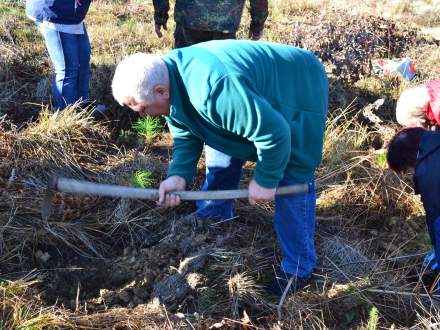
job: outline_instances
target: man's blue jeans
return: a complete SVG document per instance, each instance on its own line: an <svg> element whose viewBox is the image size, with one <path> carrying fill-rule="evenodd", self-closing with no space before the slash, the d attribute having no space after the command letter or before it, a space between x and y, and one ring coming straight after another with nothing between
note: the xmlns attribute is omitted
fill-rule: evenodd
<svg viewBox="0 0 440 330"><path fill-rule="evenodd" d="M275 205L274 224L280 247L282 259L281 266L282 271L290 274L294 274L301 278L309 278L317 260L314 243L315 229L315 221L316 197L314 189L314 179L309 182L309 193L280 196L276 196L275 201ZM216 165L227 165L225 166L209 166L213 163L208 159L208 154L207 152L206 180L201 190L211 190L236 189L238 185L242 171L243 161L227 156L230 160L221 164L213 164ZM222 201L200 201L197 203L198 211L198 216L205 218L210 218L215 220L228 219L233 217L233 201L229 200ZM279 184L279 186L298 184L299 182L285 177ZM215 153L210 152L211 156L215 156Z"/></svg>
<svg viewBox="0 0 440 330"><path fill-rule="evenodd" d="M55 69L55 77L53 86L53 90L56 109L60 110L64 109L67 105L72 104L80 100L84 101L88 101L89 96L90 62L91 48L89 39L86 29L84 34L72 34L60 32L48 28L37 23L44 37L47 49Z"/></svg>

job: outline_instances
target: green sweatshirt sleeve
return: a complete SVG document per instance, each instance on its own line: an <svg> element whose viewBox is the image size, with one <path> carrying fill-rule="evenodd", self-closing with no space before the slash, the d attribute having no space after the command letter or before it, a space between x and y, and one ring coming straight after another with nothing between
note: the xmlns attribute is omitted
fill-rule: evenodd
<svg viewBox="0 0 440 330"><path fill-rule="evenodd" d="M254 92L245 79L239 75L229 75L224 77L214 85L207 103L208 116L221 127L254 143L257 150L257 161L254 176L257 183L266 188L275 188L282 178L291 153L291 140L290 127L284 117L269 104L266 99Z"/></svg>
<svg viewBox="0 0 440 330"><path fill-rule="evenodd" d="M203 145L203 141L202 141L193 135L186 129L181 127L167 116L166 118L170 132L173 138L173 153L172 162L168 170L168 176L178 175L184 178L187 184L191 183L197 171L197 164L201 155Z"/></svg>

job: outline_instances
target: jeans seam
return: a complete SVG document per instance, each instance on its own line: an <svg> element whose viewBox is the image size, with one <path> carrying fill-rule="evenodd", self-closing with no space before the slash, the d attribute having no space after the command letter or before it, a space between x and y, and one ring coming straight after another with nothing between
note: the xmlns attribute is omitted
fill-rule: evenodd
<svg viewBox="0 0 440 330"><path fill-rule="evenodd" d="M55 31L59 45L62 55L64 71L63 78L62 77L63 82L62 87L62 91L58 90L58 92L62 105L56 105L64 107L65 106L67 102L66 101L63 97L64 81L64 80L66 77L66 66L65 51L63 47L63 42L62 44L61 36L59 31ZM57 70L55 70L55 88L58 88L57 83ZM53 61L54 65L55 67L55 61Z"/></svg>

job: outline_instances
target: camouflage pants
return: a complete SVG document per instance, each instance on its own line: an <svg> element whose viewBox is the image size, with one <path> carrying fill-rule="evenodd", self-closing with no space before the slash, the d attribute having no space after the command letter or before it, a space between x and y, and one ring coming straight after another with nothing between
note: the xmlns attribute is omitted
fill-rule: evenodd
<svg viewBox="0 0 440 330"><path fill-rule="evenodd" d="M214 40L229 39L235 39L236 37L235 33L227 33L215 31L204 31L186 28L182 24L176 23L176 28L174 33L175 43L174 48L178 48L190 46L194 44L206 41Z"/></svg>

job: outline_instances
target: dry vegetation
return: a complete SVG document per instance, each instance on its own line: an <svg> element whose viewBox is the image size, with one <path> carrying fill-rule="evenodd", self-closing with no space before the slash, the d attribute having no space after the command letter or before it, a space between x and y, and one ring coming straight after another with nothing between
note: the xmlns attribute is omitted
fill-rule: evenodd
<svg viewBox="0 0 440 330"><path fill-rule="evenodd" d="M237 220L215 224L202 222L193 216L194 206L186 204L174 210L160 210L151 202L55 194L54 211L49 219L41 219L40 207L48 177L54 173L94 181L129 185L138 171L148 171L148 184L156 185L165 174L170 155L170 139L167 132L147 140L137 137L132 125L137 119L112 101L109 82L115 65L124 55L137 51L164 52L172 46L172 21L164 38L159 40L153 35L151 1L97 1L93 3L87 24L93 46L91 92L96 101L108 104L111 113L106 121L96 121L89 111L80 111L74 106L61 113L52 113L50 102L50 64L42 39L31 22L25 18L23 1L0 1L0 209L0 329L200 329L241 328L245 329L338 328L375 329L438 328L440 317L429 293L430 274L422 270L423 253L429 250L420 200L413 194L410 178L399 178L387 169L383 148L398 128L393 119L393 108L400 91L410 83L397 79L383 80L370 72L371 59L378 57L410 56L416 64L418 75L413 84L440 75L439 41L424 33L440 26L439 8L435 1L365 1L354 4L344 1L272 1L265 39L309 47L323 58L331 79L330 109L324 149L324 160L317 174L318 198L317 244L319 263L313 278L305 289L280 304L264 290L277 264L278 256L271 220L272 205L250 207L245 201L237 204ZM381 122L372 122L365 117L363 108L382 98L373 109ZM244 38L249 17L246 13L239 36Z"/></svg>

